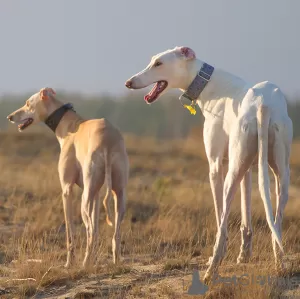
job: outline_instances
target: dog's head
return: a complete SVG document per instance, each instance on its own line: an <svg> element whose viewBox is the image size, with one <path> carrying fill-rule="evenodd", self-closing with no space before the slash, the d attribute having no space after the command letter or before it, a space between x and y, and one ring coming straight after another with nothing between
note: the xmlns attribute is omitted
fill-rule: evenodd
<svg viewBox="0 0 300 299"><path fill-rule="evenodd" d="M125 82L125 86L130 89L139 89L144 88L150 85L155 84L151 91L144 97L145 101L150 104L169 89L174 88L182 88L183 84L187 81L188 75L188 64L196 58L196 54L191 48L185 47L176 47L174 48L153 56L148 66L142 71L138 73Z"/></svg>
<svg viewBox="0 0 300 299"><path fill-rule="evenodd" d="M30 97L25 103L26 104L6 117L10 122L18 124L18 128L20 132L27 128L31 125L43 121L47 118L48 114L48 109L49 103L54 95L55 95L55 91L51 88L42 88L41 90Z"/></svg>

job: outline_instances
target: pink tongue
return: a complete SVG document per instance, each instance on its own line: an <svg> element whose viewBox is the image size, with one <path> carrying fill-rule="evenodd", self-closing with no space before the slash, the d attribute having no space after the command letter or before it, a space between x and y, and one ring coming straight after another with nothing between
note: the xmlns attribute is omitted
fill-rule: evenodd
<svg viewBox="0 0 300 299"><path fill-rule="evenodd" d="M158 84L160 83L156 83L154 87L148 94L144 96L144 100L148 102L155 94L159 88L160 85Z"/></svg>
<svg viewBox="0 0 300 299"><path fill-rule="evenodd" d="M148 94L144 96L144 99L147 103L149 100L150 98L151 100L151 96Z"/></svg>
<svg viewBox="0 0 300 299"><path fill-rule="evenodd" d="M153 90L153 93L151 90L149 94L148 92L148 94L144 96L144 100L148 102L150 99L151 101L151 99L153 96L155 92L155 90Z"/></svg>

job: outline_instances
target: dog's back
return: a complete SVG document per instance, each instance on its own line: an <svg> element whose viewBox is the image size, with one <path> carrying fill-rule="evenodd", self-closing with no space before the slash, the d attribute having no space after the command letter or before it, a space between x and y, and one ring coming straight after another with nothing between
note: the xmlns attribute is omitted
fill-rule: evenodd
<svg viewBox="0 0 300 299"><path fill-rule="evenodd" d="M74 142L80 141L81 144L84 139L87 151L93 149L105 147L110 150L117 146L123 138L119 130L114 126L105 118L95 119L87 120L81 123L74 137Z"/></svg>
<svg viewBox="0 0 300 299"><path fill-rule="evenodd" d="M103 119L93 119L82 122L74 136L74 140L73 141L76 154L76 157L82 168L85 162L91 160L94 165L100 167L104 164L106 159L111 166L112 184L113 190L117 186L122 189L126 185L128 180L129 166L128 157L123 136L122 136L121 132L106 119L102 118Z"/></svg>

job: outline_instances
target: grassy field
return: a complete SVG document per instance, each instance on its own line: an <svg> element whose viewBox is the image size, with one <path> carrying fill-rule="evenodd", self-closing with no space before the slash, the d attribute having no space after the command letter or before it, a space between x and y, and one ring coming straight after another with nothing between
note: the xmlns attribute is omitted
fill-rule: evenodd
<svg viewBox="0 0 300 299"><path fill-rule="evenodd" d="M195 133L188 140L166 141L159 141L148 138L125 136L130 160L131 171L127 194L127 205L126 216L122 226L122 253L123 261L120 266L112 265L111 247L112 229L106 225L104 211L100 210L100 241L96 265L86 270L80 269L85 247L85 231L80 214L80 190L76 189L74 200L74 209L76 229L76 265L68 271L62 267L66 258L65 231L61 193L57 172L57 161L60 147L52 134L45 130L22 134L2 132L0 138L0 298L186 298L194 298L187 295L186 289L192 281L192 269L198 267L202 279L215 240L216 226L211 192L208 177L208 167L204 153L201 137ZM234 201L230 215L228 252L220 268L220 275L227 276L246 274L250 276L265 275L276 277L273 267L273 255L271 243L271 235L266 222L262 203L258 193L256 170L254 168L253 185L253 202L252 209L254 233L253 256L250 263L246 265L236 265L240 244L240 199L238 193ZM300 216L300 143L293 144L290 198L284 214L283 231L283 239L288 270L283 279L287 280L300 275ZM262 286L254 283L246 286L220 283L210 287L205 296L195 296L195 298L276 298L291 295L294 290L290 284L266 284ZM272 177L272 202L275 207L273 178Z"/></svg>

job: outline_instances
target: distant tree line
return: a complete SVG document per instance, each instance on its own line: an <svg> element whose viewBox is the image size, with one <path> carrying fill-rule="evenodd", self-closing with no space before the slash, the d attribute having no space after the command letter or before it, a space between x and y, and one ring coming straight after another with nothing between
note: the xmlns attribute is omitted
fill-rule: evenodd
<svg viewBox="0 0 300 299"><path fill-rule="evenodd" d="M123 133L132 133L141 136L152 136L158 138L184 138L188 136L192 128L202 126L204 120L199 107L196 115L191 115L187 109L183 108L178 98L178 94L168 93L151 105L147 105L143 99L143 94L136 92L131 92L124 96L116 97L109 95L89 96L62 92L58 92L57 96L61 101L73 103L76 111L83 117L88 118L98 118L105 117L120 129ZM17 96L7 95L0 98L1 103L0 118L0 129L5 130L9 125L6 117L9 113L23 105L25 101L31 94ZM293 121L294 129L294 138L300 137L300 96L299 100L293 99L288 99L288 106L289 114Z"/></svg>

